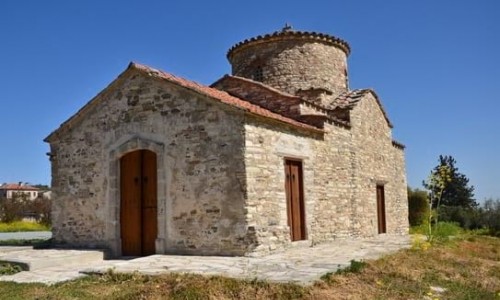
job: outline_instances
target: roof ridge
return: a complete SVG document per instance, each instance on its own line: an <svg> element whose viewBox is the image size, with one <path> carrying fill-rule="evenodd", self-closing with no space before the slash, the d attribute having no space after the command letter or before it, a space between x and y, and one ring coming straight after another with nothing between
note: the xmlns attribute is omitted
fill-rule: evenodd
<svg viewBox="0 0 500 300"><path fill-rule="evenodd" d="M203 85L197 82L173 75L173 74L138 63L134 63L132 66L138 70L148 72L152 71L160 75L160 78L173 82L196 92L212 98L216 98L224 103L233 105L248 112L267 117L307 129L312 129L322 131L319 128L282 115L278 113L270 111L269 109L263 107L234 96L224 91L209 86ZM255 107L264 110L260 113L256 112ZM236 100L236 102L243 102L238 104L230 100ZM207 88L210 92L206 91ZM265 110L268 113L264 113Z"/></svg>
<svg viewBox="0 0 500 300"><path fill-rule="evenodd" d="M77 112L64 122L44 139L45 142L49 142L64 131L69 128L93 107L102 101L103 95L111 90L122 79L125 74L131 70L135 70L149 76L158 78L173 83L197 93L217 100L222 103L229 105L242 110L248 113L275 120L293 126L307 130L319 132L324 132L319 128L279 114L239 98L233 96L227 93L191 80L186 79L158 69L150 67L146 65L135 62L130 62L126 70L122 73L82 107Z"/></svg>

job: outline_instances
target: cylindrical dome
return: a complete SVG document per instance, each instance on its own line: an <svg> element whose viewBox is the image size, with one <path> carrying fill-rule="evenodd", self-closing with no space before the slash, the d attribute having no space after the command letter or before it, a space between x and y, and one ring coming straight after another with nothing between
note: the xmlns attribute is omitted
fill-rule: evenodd
<svg viewBox="0 0 500 300"><path fill-rule="evenodd" d="M285 27L282 31L249 39L234 45L228 52L227 56L232 66L232 75L239 76L255 80L280 90L294 95L304 91L311 91L324 90L334 95L338 95L348 89L347 57L351 49L346 42L333 36L312 32L293 31L290 27Z"/></svg>

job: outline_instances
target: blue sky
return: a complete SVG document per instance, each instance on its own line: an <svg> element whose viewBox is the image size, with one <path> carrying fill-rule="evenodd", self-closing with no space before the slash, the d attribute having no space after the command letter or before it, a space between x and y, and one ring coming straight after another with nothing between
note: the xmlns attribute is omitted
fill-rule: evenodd
<svg viewBox="0 0 500 300"><path fill-rule="evenodd" d="M475 187L478 201L490 197L500 198L500 23L498 16L500 1L402 0L328 1L155 1L45 1L1 0L0 5L0 95L1 113L0 182L50 183L50 164L45 154L49 148L42 140L122 72L132 60L208 85L231 70L224 54L232 45L246 38L275 31L288 22L297 30L324 32L347 40L353 49L349 58L350 88L375 88L395 126L394 138L406 144L407 169L409 184L417 188L436 164L439 154L455 156L460 171L468 176Z"/></svg>

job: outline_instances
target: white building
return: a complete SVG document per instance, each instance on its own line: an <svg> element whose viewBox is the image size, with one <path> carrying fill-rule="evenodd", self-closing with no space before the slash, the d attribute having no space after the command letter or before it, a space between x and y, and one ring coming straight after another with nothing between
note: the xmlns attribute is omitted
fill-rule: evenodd
<svg viewBox="0 0 500 300"><path fill-rule="evenodd" d="M27 195L28 199L33 200L37 198L42 192L39 188L34 187L22 182L18 182L20 183L5 183L0 186L0 198L8 198L8 199L12 198L16 195L20 195L22 194Z"/></svg>

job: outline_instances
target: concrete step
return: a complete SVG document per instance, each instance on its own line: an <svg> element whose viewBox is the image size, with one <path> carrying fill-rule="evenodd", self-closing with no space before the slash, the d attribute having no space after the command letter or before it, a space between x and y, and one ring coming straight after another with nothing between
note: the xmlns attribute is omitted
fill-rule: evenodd
<svg viewBox="0 0 500 300"><path fill-rule="evenodd" d="M3 252L0 248L0 261L15 263L21 265L24 270L28 270L30 271L61 266L84 266L90 264L94 264L98 262L102 262L104 257L103 251L97 250L79 250L57 249L41 249L37 250L33 249L26 249L24 247L16 251L10 250Z"/></svg>

